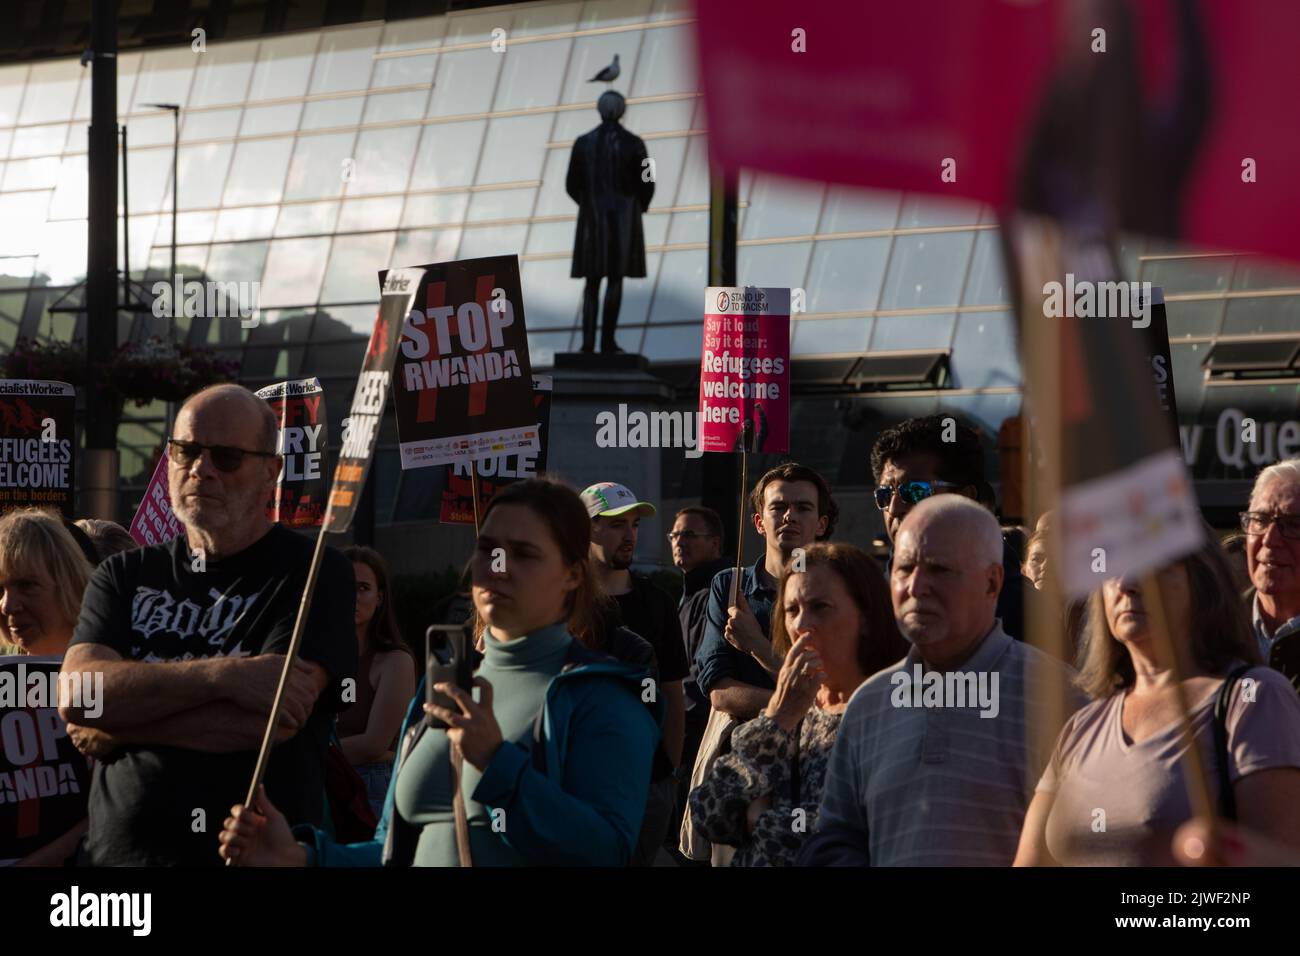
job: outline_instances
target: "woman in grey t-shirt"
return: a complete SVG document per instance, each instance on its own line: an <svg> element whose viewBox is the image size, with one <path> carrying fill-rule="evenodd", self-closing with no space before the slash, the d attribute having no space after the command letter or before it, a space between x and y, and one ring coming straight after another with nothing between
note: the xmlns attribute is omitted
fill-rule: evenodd
<svg viewBox="0 0 1300 956"><path fill-rule="evenodd" d="M1171 847L1175 830L1193 816L1184 774L1187 749L1182 739L1176 684L1150 633L1148 614L1136 581L1112 579L1090 598L1079 682L1094 700L1071 717L1060 734L1050 766L1042 776L1026 816L1015 865L1173 866ZM1238 679L1226 711L1227 767L1240 824L1280 843L1300 848L1300 699L1284 676L1262 666L1220 546L1211 536L1208 545L1158 574L1171 634L1184 651L1184 681L1194 736L1213 791L1221 803L1220 766L1213 730L1215 702L1224 678L1244 664L1253 665Z"/></svg>

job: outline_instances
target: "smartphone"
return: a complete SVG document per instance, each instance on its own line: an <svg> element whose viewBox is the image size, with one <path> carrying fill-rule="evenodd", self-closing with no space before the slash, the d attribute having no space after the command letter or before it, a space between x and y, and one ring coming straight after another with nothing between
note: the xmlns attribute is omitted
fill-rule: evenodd
<svg viewBox="0 0 1300 956"><path fill-rule="evenodd" d="M448 696L433 690L435 683L452 682L467 692L472 692L473 676L472 644L469 625L430 625L426 631L426 702L455 711L457 704ZM444 721L429 716L430 726L444 729L448 726Z"/></svg>

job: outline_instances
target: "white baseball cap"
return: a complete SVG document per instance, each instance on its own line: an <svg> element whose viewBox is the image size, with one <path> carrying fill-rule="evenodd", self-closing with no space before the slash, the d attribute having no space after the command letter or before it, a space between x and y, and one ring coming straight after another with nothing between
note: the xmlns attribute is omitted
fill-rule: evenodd
<svg viewBox="0 0 1300 956"><path fill-rule="evenodd" d="M655 506L647 502L638 501L635 495L625 486L611 482L600 482L590 486L581 493L581 497L588 510L589 517L614 517L639 508L646 517L653 516L656 512Z"/></svg>

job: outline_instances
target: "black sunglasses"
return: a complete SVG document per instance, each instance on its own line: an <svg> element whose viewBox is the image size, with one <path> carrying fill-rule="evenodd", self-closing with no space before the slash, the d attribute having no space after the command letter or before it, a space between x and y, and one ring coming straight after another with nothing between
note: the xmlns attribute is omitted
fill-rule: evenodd
<svg viewBox="0 0 1300 956"><path fill-rule="evenodd" d="M205 445L194 442L169 438L170 454L171 460L181 466L187 468L200 458L205 450L210 452L214 467L221 472L230 473L237 472L242 465L245 456L266 457L278 457L272 452L252 451L229 446Z"/></svg>
<svg viewBox="0 0 1300 956"><path fill-rule="evenodd" d="M959 489L960 485L949 482L936 480L931 482L919 481L910 481L897 486L883 485L874 490L874 498L879 509L884 510L888 508L895 493L908 505L914 505L940 491Z"/></svg>

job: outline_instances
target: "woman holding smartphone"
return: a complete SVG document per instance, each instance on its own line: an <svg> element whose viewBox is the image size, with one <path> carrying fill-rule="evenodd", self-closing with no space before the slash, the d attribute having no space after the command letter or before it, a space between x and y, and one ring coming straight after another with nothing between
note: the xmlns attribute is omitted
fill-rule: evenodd
<svg viewBox="0 0 1300 956"><path fill-rule="evenodd" d="M310 826L293 830L260 792L258 810L236 805L219 838L221 856L243 865L405 866L506 865L627 865L641 825L653 753L659 737L657 703L643 704L643 672L583 646L572 635L590 629L597 587L588 562L590 519L576 492L550 479L530 479L504 488L487 506L471 568L473 603L486 648L474 680L477 697L449 682L434 686L446 706L426 702L423 683L407 711L391 783L374 840L341 846ZM458 778L469 847L459 837L452 780ZM425 716L446 724L446 730L433 728Z"/></svg>

